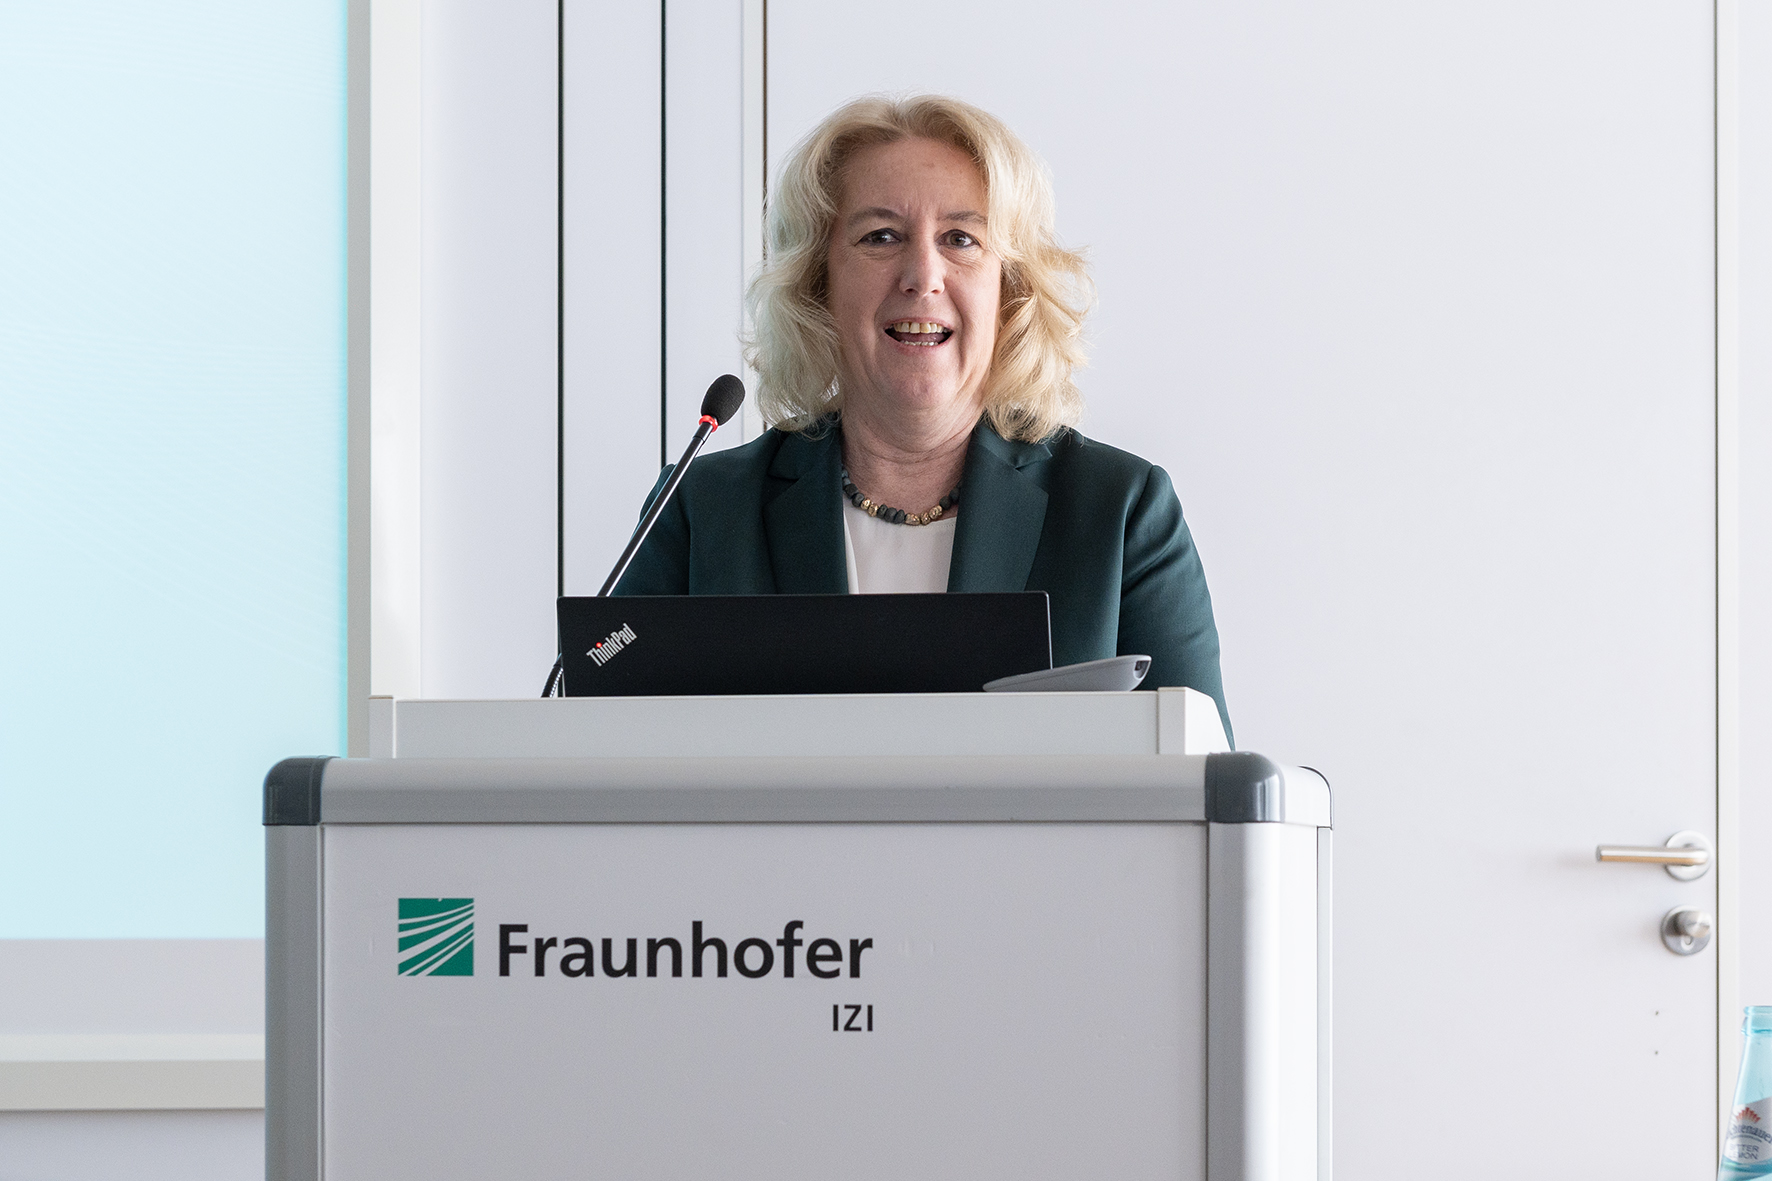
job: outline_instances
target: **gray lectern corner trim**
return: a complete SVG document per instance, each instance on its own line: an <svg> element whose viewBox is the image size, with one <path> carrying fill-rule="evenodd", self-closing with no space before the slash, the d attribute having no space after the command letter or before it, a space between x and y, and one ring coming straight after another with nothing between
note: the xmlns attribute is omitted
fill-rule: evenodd
<svg viewBox="0 0 1772 1181"><path fill-rule="evenodd" d="M321 786L325 766L334 756L287 758L278 763L268 772L264 782L264 807L263 824L267 826L309 826L319 824L321 816Z"/></svg>
<svg viewBox="0 0 1772 1181"><path fill-rule="evenodd" d="M1265 756L1252 752L1227 752L1207 755L1205 774L1205 812L1207 821L1217 823L1256 823L1285 821L1284 775L1280 767Z"/></svg>
<svg viewBox="0 0 1772 1181"><path fill-rule="evenodd" d="M320 1176L322 982L321 975L322 910L320 864L321 829L314 825L277 825L266 829L265 1020L265 1176L268 1181L317 1181Z"/></svg>

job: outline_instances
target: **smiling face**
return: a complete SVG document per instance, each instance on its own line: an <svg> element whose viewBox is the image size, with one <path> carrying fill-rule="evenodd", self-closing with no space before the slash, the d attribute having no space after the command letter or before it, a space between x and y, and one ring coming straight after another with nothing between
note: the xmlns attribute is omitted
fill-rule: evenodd
<svg viewBox="0 0 1772 1181"><path fill-rule="evenodd" d="M828 305L840 338L839 379L847 412L879 420L905 415L949 414L970 424L982 410L984 386L996 344L1002 264L991 248L986 219L987 195L981 174L967 154L946 143L916 138L860 149L848 162L828 256Z"/></svg>

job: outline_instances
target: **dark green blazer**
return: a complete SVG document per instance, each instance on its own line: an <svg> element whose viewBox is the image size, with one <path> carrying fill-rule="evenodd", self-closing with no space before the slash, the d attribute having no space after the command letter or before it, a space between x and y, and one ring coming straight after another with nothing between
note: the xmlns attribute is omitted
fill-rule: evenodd
<svg viewBox="0 0 1772 1181"><path fill-rule="evenodd" d="M1053 657L1057 665L1134 653L1153 658L1144 687L1188 686L1213 696L1230 735L1219 664L1219 643L1203 569L1170 480L1160 467L1066 429L1043 443L1009 443L983 423L973 433L965 464L948 589L953 592L1046 591L1050 595ZM832 429L817 437L771 430L747 445L698 458L614 592L625 595L844 593L848 590L841 508L839 435Z"/></svg>

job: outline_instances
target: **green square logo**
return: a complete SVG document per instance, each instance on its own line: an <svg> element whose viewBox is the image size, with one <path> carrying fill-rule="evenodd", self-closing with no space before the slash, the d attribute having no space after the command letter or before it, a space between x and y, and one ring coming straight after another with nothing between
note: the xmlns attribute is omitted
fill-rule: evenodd
<svg viewBox="0 0 1772 1181"><path fill-rule="evenodd" d="M399 898L398 903L398 973L404 976L473 976L474 900L470 898Z"/></svg>

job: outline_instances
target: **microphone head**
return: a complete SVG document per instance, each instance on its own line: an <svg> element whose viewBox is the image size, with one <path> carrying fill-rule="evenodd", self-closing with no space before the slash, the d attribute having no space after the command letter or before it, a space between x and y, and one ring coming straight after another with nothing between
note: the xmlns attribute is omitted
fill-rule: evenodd
<svg viewBox="0 0 1772 1181"><path fill-rule="evenodd" d="M729 373L716 379L708 388L701 406L701 415L714 418L716 425L724 425L739 408L745 399L745 389L741 380Z"/></svg>

